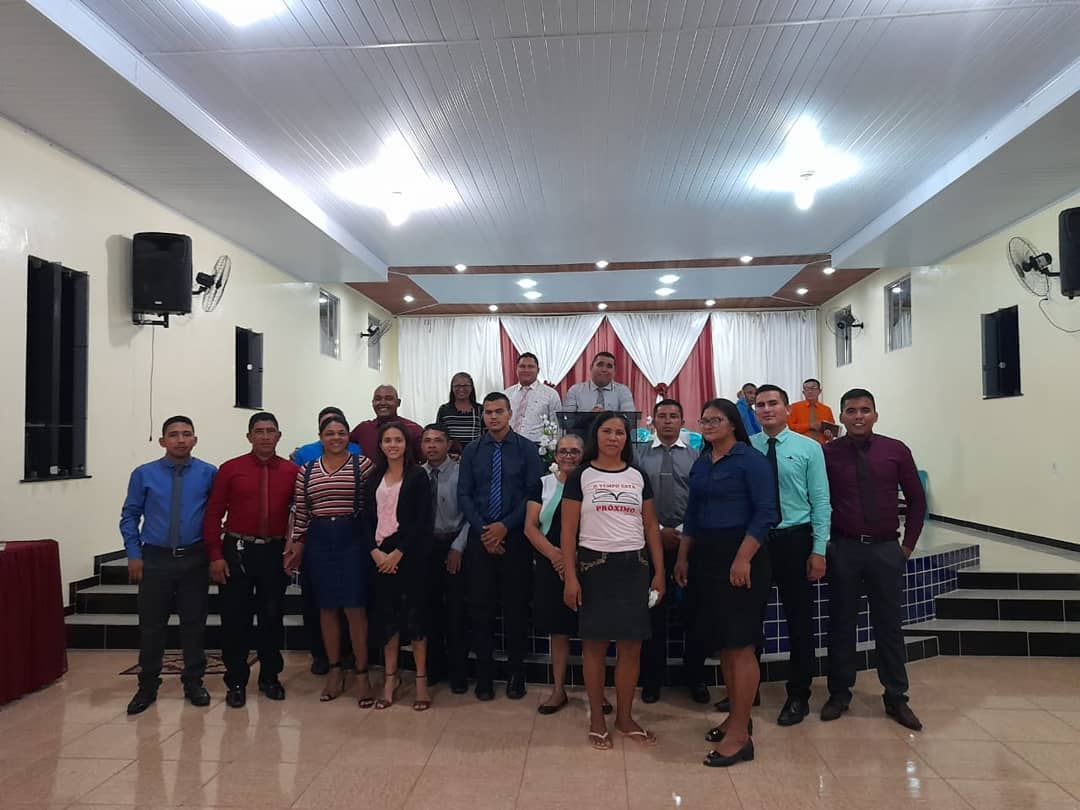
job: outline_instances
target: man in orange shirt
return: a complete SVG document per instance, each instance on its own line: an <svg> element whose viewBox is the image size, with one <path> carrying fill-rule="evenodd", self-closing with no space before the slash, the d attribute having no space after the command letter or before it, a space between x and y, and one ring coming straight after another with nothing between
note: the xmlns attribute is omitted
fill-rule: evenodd
<svg viewBox="0 0 1080 810"><path fill-rule="evenodd" d="M829 406L819 401L822 391L820 381L810 378L803 383L802 389L805 400L791 404L788 425L791 430L814 439L823 444L835 438L835 421L833 413ZM822 429L822 423L826 423L829 427Z"/></svg>

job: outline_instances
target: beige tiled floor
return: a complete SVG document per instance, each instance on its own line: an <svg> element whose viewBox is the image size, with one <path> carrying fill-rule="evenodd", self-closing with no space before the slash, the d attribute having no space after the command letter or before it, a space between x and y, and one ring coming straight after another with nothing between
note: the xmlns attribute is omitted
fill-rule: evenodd
<svg viewBox="0 0 1080 810"><path fill-rule="evenodd" d="M755 712L757 760L725 771L706 769L699 763L708 746L700 736L721 717L688 701L679 690L667 690L661 703L639 707L638 718L661 738L658 747L646 750L616 735L614 750L596 753L585 744L585 709L580 692L560 715L540 718L534 710L546 690L535 686L521 703L500 698L485 706L438 688L432 712L412 713L409 688L388 712L361 711L350 698L319 705L320 680L307 674L305 657L290 654L284 679L290 699L277 704L252 696L245 710L227 710L219 678L208 681L215 703L206 710L184 705L175 679L166 683L156 706L135 719L123 713L136 681L116 673L132 664L132 653L72 652L70 675L51 687L0 709L0 804L5 808L147 807L354 808L421 810L585 809L656 810L667 808L825 809L838 810L913 808L1019 810L1080 808L1080 660L939 657L910 665L912 704L927 726L922 734L911 734L883 716L874 673L861 674L851 713L835 723L823 724L813 715L799 727L781 730L772 722L784 695L779 684L763 687L763 706ZM818 684L813 708L819 708L824 688Z"/></svg>

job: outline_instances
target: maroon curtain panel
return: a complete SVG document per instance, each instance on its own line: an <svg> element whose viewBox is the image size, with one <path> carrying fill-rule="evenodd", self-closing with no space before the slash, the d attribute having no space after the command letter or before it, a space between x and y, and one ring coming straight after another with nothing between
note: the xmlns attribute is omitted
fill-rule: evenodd
<svg viewBox="0 0 1080 810"><path fill-rule="evenodd" d="M633 361L607 320L605 318L569 373L560 381L544 380L555 386L561 397L565 395L570 386L588 380L591 361L597 352L608 351L616 356L616 380L625 384L630 388L637 406L642 412L642 425L646 416L650 416L657 392ZM711 323L707 323L683 367L668 387L665 396L679 400L683 406L688 428L694 430L704 402L716 396L714 383L711 332ZM515 364L519 352L500 325L501 356L504 379L507 386L516 382Z"/></svg>

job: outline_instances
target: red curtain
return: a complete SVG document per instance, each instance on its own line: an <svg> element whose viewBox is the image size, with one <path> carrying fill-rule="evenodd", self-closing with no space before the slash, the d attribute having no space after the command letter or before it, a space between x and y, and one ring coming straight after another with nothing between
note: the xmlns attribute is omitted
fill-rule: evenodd
<svg viewBox="0 0 1080 810"><path fill-rule="evenodd" d="M642 412L642 421L651 414L652 406L656 399L656 391L633 361L607 320L604 320L568 374L560 381L545 381L555 385L560 395L564 396L571 385L589 380L589 365L597 352L608 351L616 356L616 380L625 384L630 388L637 406ZM711 325L708 320L686 362L675 379L671 382L665 396L679 400L683 406L688 426L693 431L703 403L715 396L711 334ZM518 351L505 331L500 327L502 367L506 386L516 383L515 363Z"/></svg>

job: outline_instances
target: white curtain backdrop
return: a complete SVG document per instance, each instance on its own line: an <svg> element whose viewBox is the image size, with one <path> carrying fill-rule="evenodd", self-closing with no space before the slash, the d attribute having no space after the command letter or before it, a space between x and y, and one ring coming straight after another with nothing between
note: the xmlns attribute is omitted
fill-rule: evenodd
<svg viewBox="0 0 1080 810"><path fill-rule="evenodd" d="M462 371L470 373L474 380L478 402L488 392L503 389L500 345L499 320L497 316L459 317L402 317L399 321L398 353L400 381L399 392L402 399L401 414L422 425L434 421L439 405L448 400L451 376Z"/></svg>
<svg viewBox="0 0 1080 810"><path fill-rule="evenodd" d="M793 311L789 312L715 312L710 315L715 384L719 396L734 400L740 386L749 381L758 385L769 383L777 385L787 391L792 402L802 399L801 384L806 378L819 377L816 316L816 311Z"/></svg>
<svg viewBox="0 0 1080 810"><path fill-rule="evenodd" d="M540 380L556 384L566 376L585 349L602 322L604 314L586 314L550 317L544 316L503 316L500 320L510 339L519 352L531 352L539 358Z"/></svg>
<svg viewBox="0 0 1080 810"><path fill-rule="evenodd" d="M710 313L702 312L684 313L618 313L608 314L608 320L619 339L635 363L651 384L671 383L683 367L707 322Z"/></svg>

